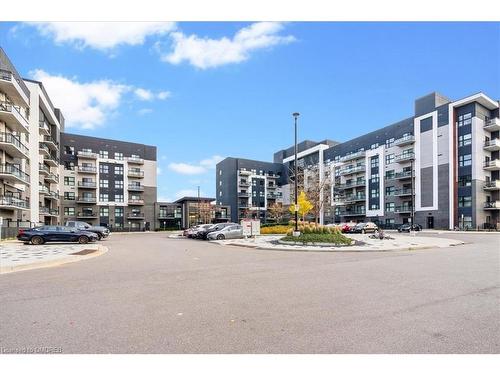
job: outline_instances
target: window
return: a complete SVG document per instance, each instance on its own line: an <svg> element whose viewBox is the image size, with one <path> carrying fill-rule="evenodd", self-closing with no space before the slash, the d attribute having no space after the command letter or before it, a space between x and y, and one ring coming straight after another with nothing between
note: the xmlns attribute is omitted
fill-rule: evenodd
<svg viewBox="0 0 500 375"><path fill-rule="evenodd" d="M371 204L370 206L370 210L378 210L380 207L378 203L374 203L376 204Z"/></svg>
<svg viewBox="0 0 500 375"><path fill-rule="evenodd" d="M470 125L472 122L472 113L467 113L458 117L458 127L461 127L466 125Z"/></svg>
<svg viewBox="0 0 500 375"><path fill-rule="evenodd" d="M109 201L109 197L107 193L100 193L100 201L103 202L107 202Z"/></svg>
<svg viewBox="0 0 500 375"><path fill-rule="evenodd" d="M472 217L470 216L464 216L462 220L462 227L465 228L472 228Z"/></svg>
<svg viewBox="0 0 500 375"><path fill-rule="evenodd" d="M395 223L395 219L393 218L389 218L391 219L385 219L385 224L388 225L394 225Z"/></svg>
<svg viewBox="0 0 500 375"><path fill-rule="evenodd" d="M75 177L65 176L64 179L64 185L67 186L75 186Z"/></svg>
<svg viewBox="0 0 500 375"><path fill-rule="evenodd" d="M124 185L124 181L122 180L115 180L115 186L113 186L117 189L123 189Z"/></svg>
<svg viewBox="0 0 500 375"><path fill-rule="evenodd" d="M393 154L389 154L385 156L385 165L390 164L394 162L395 155Z"/></svg>
<svg viewBox="0 0 500 375"><path fill-rule="evenodd" d="M379 147L379 143L375 143L370 146L370 147L372 150L378 148Z"/></svg>
<svg viewBox="0 0 500 375"><path fill-rule="evenodd" d="M468 154L464 155L460 155L459 158L459 167L470 166L472 163L472 158L471 154Z"/></svg>
<svg viewBox="0 0 500 375"><path fill-rule="evenodd" d="M124 166L115 166L114 170L114 174L117 175L123 175L124 168L122 167Z"/></svg>
<svg viewBox="0 0 500 375"><path fill-rule="evenodd" d="M117 160L123 160L123 153L119 152L115 152L114 154L114 158Z"/></svg>
<svg viewBox="0 0 500 375"><path fill-rule="evenodd" d="M470 196L459 196L458 199L458 207L471 207L472 205L472 197Z"/></svg>
<svg viewBox="0 0 500 375"><path fill-rule="evenodd" d="M64 216L75 216L75 208L73 207L64 207Z"/></svg>
<svg viewBox="0 0 500 375"><path fill-rule="evenodd" d="M99 167L99 172L101 173L108 174L109 172L109 165L105 164L100 164Z"/></svg>
<svg viewBox="0 0 500 375"><path fill-rule="evenodd" d="M75 192L64 192L64 200L75 200Z"/></svg>
<svg viewBox="0 0 500 375"><path fill-rule="evenodd" d="M124 208L122 207L115 207L115 217L123 217L124 215Z"/></svg>
<svg viewBox="0 0 500 375"><path fill-rule="evenodd" d="M64 164L64 169L67 170L74 170L75 168L75 163L72 161L65 161Z"/></svg>
<svg viewBox="0 0 500 375"><path fill-rule="evenodd" d="M385 142L386 149L387 148L388 148L392 147L395 140L394 138L389 138L391 139L387 139Z"/></svg>
<svg viewBox="0 0 500 375"><path fill-rule="evenodd" d="M106 179L101 179L99 184L100 188L108 188L109 186L109 181Z"/></svg>
<svg viewBox="0 0 500 375"><path fill-rule="evenodd" d="M75 154L74 147L72 146L64 146L64 153L67 155L73 155Z"/></svg>
<svg viewBox="0 0 500 375"><path fill-rule="evenodd" d="M466 134L459 136L458 141L458 146L461 147L468 145L470 145L472 142L472 138L471 133L467 133L469 134Z"/></svg>
<svg viewBox="0 0 500 375"><path fill-rule="evenodd" d="M395 203L393 202L389 202L391 203L386 203L385 207L385 211L388 212L394 212L395 210Z"/></svg>
<svg viewBox="0 0 500 375"><path fill-rule="evenodd" d="M375 198L379 197L379 189L372 189L370 192L370 194L371 198Z"/></svg>
<svg viewBox="0 0 500 375"><path fill-rule="evenodd" d="M464 187L471 186L472 182L472 176L470 175L466 175L462 176L459 176L458 181L458 186L460 187Z"/></svg>
<svg viewBox="0 0 500 375"><path fill-rule="evenodd" d="M100 207L99 210L99 216L102 217L108 217L109 215L109 208L107 207Z"/></svg>
<svg viewBox="0 0 500 375"><path fill-rule="evenodd" d="M386 179L389 179L394 178L395 174L395 171L393 170L390 170L386 171L386 176L385 174Z"/></svg>
<svg viewBox="0 0 500 375"><path fill-rule="evenodd" d="M115 202L122 202L124 201L124 197L123 194L115 194L114 199Z"/></svg>
<svg viewBox="0 0 500 375"><path fill-rule="evenodd" d="M390 187L386 187L386 196L391 196L395 194L395 187L393 186L388 186Z"/></svg>
<svg viewBox="0 0 500 375"><path fill-rule="evenodd" d="M377 156L373 156L375 157L371 157L371 167L374 168L379 166L379 157Z"/></svg>
<svg viewBox="0 0 500 375"><path fill-rule="evenodd" d="M371 176L371 182L374 183L379 183L379 175L377 174L375 174Z"/></svg>
<svg viewBox="0 0 500 375"><path fill-rule="evenodd" d="M101 150L99 151L99 155L102 159L103 158L107 159L108 157L108 151L106 150Z"/></svg>

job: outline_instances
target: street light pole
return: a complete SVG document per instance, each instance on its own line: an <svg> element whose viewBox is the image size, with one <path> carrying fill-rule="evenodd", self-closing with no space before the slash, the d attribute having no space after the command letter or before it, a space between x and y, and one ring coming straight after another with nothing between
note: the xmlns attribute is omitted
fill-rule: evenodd
<svg viewBox="0 0 500 375"><path fill-rule="evenodd" d="M293 113L294 121L295 138L294 147L294 175L295 173L294 180L294 189L295 217L295 231L298 236L298 182L297 180L298 176L297 153L297 120L300 114L298 112L294 112L296 113Z"/></svg>

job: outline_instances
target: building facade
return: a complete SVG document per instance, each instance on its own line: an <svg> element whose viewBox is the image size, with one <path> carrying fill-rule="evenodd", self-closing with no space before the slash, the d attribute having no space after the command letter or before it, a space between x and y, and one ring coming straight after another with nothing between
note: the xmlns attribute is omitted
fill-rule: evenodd
<svg viewBox="0 0 500 375"><path fill-rule="evenodd" d="M156 221L154 213L157 191L157 157L156 147L141 144L65 133L61 133L60 164L62 202L61 221L72 220L82 220L92 224L106 226L113 230L154 230Z"/></svg>
<svg viewBox="0 0 500 375"><path fill-rule="evenodd" d="M416 100L414 114L406 119L343 143L326 140L322 142L305 141L300 144L297 153L299 170L302 175L302 188L307 191L310 177L317 176L312 182L321 192L321 211L319 217L321 223L356 221L373 221L388 227L413 221L427 228L499 228L500 196L500 136L499 103L481 92L453 102L438 93L432 93ZM294 147L274 153L274 164L281 166L286 178L279 180L284 205L290 204L294 166ZM217 165L217 199L226 192L239 192L237 170L234 166L234 158L227 158ZM227 203L234 207L239 207L233 196ZM254 166L262 162L253 161ZM251 166L245 169L256 169Z"/></svg>

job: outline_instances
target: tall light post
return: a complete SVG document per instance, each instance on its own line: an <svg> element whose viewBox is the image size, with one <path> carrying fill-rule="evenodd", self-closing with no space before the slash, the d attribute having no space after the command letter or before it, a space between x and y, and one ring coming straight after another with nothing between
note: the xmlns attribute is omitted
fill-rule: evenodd
<svg viewBox="0 0 500 375"><path fill-rule="evenodd" d="M293 113L294 121L295 138L294 147L294 192L295 214L295 231L294 235L298 236L299 235L298 228L298 182L297 180L298 176L297 153L297 120L300 115L297 111Z"/></svg>

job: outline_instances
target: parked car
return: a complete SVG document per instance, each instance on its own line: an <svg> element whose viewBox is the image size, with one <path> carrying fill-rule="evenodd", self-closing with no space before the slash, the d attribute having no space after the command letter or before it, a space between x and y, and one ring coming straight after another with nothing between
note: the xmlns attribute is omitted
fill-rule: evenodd
<svg viewBox="0 0 500 375"><path fill-rule="evenodd" d="M213 224L201 224L203 225L199 225L196 230L194 230L192 234L192 238L198 238L196 239L202 238L204 231L207 230L213 226Z"/></svg>
<svg viewBox="0 0 500 375"><path fill-rule="evenodd" d="M79 230L91 232L95 233L98 237L98 240L108 237L110 233L109 229L103 226L94 226L87 223L83 221L67 221L65 225L68 227L75 228Z"/></svg>
<svg viewBox="0 0 500 375"><path fill-rule="evenodd" d="M409 233L411 231L420 231L422 230L422 226L418 224L414 224L412 225L408 223L402 225L398 228L398 232L407 232Z"/></svg>
<svg viewBox="0 0 500 375"><path fill-rule="evenodd" d="M98 239L98 235L92 232L79 230L80 229L64 226L47 226L49 225L28 229L20 229L18 234L17 239L26 243L30 243L34 245L40 245L46 242L77 242L81 244L97 241Z"/></svg>
<svg viewBox="0 0 500 375"><path fill-rule="evenodd" d="M343 234L344 233L350 233L352 231L356 224L354 223L342 223L344 224L340 224L340 228Z"/></svg>
<svg viewBox="0 0 500 375"><path fill-rule="evenodd" d="M193 238L195 237L198 230L200 229L201 225L196 225L190 228L185 231L185 236L188 238Z"/></svg>
<svg viewBox="0 0 500 375"><path fill-rule="evenodd" d="M198 232L198 238L204 239L204 240L208 239L208 234L217 231L219 231L224 228L229 226L238 225L235 223L217 223L219 224L215 224L208 228L204 230Z"/></svg>
<svg viewBox="0 0 500 375"><path fill-rule="evenodd" d="M243 229L241 225L235 224L233 225L227 226L217 231L210 232L207 237L208 237L208 240L221 240L228 239L243 238Z"/></svg>
<svg viewBox="0 0 500 375"><path fill-rule="evenodd" d="M378 227L375 223L371 222L366 222L368 223L359 223L354 226L351 231L351 233L363 233L361 234L378 231Z"/></svg>

